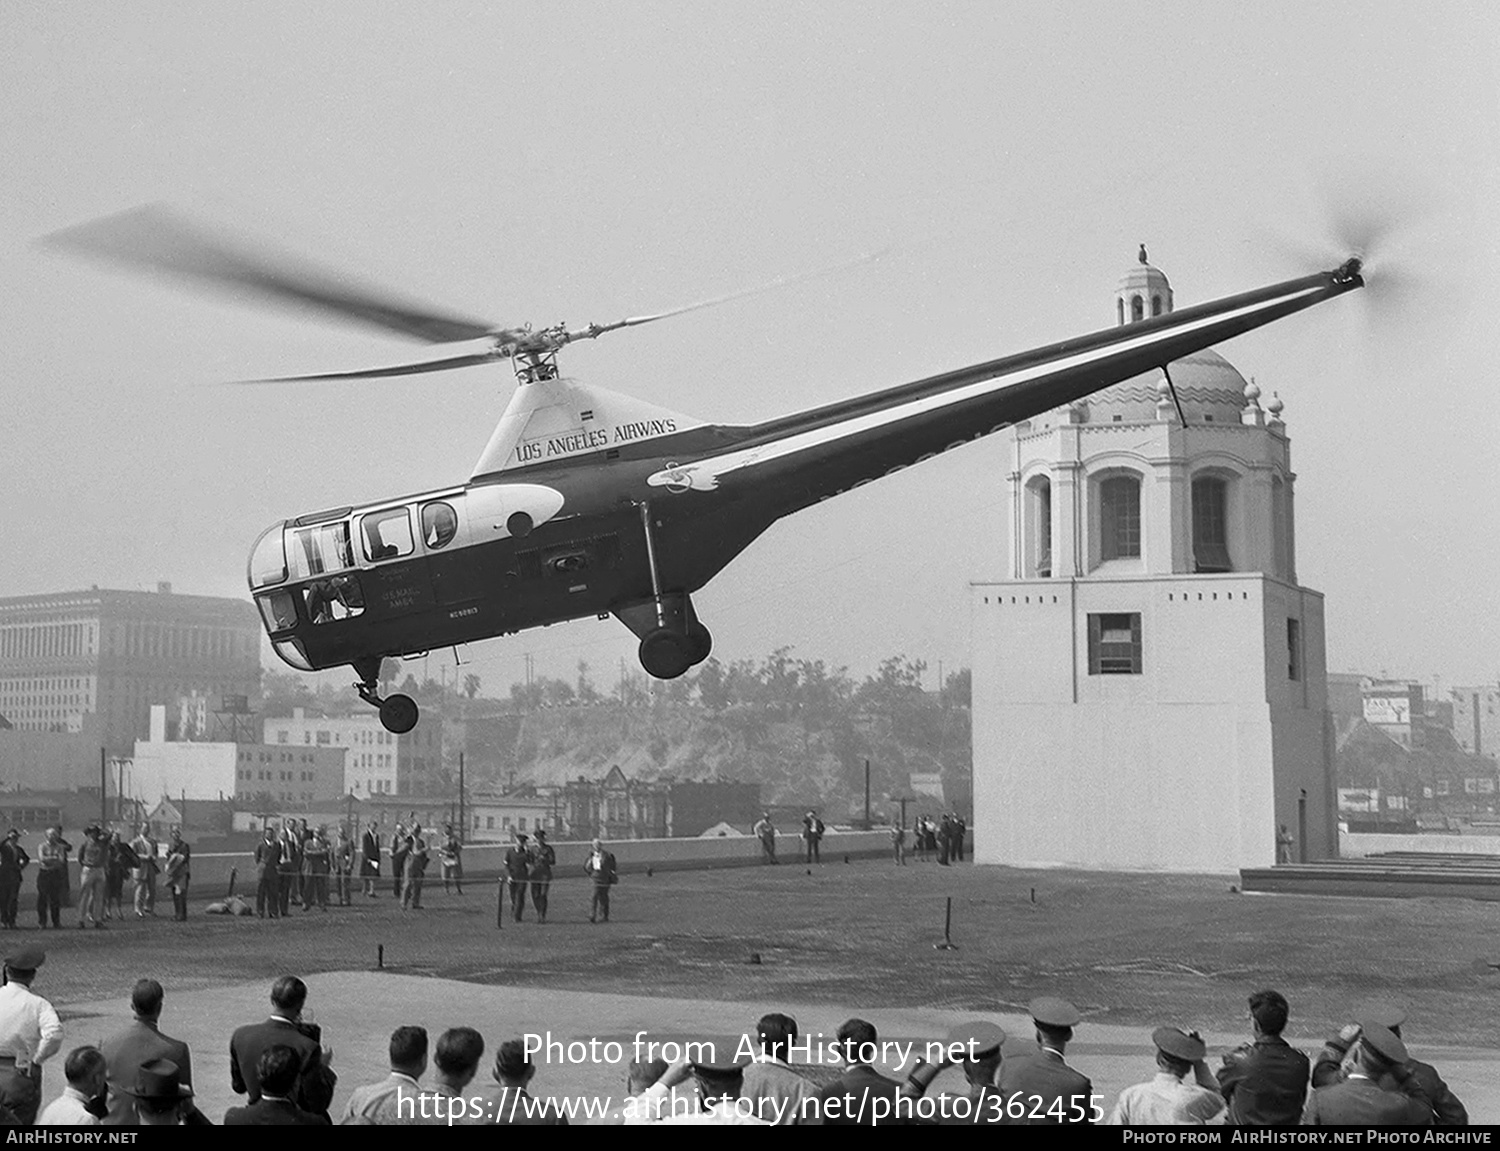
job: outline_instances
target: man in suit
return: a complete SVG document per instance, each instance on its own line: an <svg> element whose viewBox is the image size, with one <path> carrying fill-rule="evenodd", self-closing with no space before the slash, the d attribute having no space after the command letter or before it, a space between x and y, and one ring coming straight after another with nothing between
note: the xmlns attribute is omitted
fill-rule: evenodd
<svg viewBox="0 0 1500 1151"><path fill-rule="evenodd" d="M820 1090L816 1112L824 1125L874 1125L895 1123L900 1085L895 1081L879 1074L872 1065L880 1050L876 1028L864 1019L852 1018L842 1024L837 1031L837 1049L848 1069L842 1076Z"/></svg>
<svg viewBox="0 0 1500 1151"><path fill-rule="evenodd" d="M290 1097L297 1106L326 1119L337 1078L331 1067L332 1049L320 1044L321 1034L314 1025L301 1023L301 1014L308 994L306 984L294 975L277 978L271 989L272 1014L266 1021L240 1027L232 1035L230 1055L231 1086L236 1093L246 1094L251 1104L258 1102L262 1093L259 1068L262 1054L273 1045L289 1047L299 1059L298 1070Z"/></svg>
<svg viewBox="0 0 1500 1151"><path fill-rule="evenodd" d="M20 842L20 831L12 827L0 845L0 924L9 929L15 929L24 869L31 859Z"/></svg>
<svg viewBox="0 0 1500 1151"><path fill-rule="evenodd" d="M265 827L263 840L256 846L254 858L258 879L256 897L256 912L259 917L279 918L280 913L279 870L282 848L273 825L268 822Z"/></svg>
<svg viewBox="0 0 1500 1151"><path fill-rule="evenodd" d="M1363 1025L1377 1025L1387 1029L1403 1039L1401 1029L1406 1020L1406 1011L1394 1003L1372 1002L1361 1007L1357 1013L1358 1023L1347 1026L1324 1047L1313 1064L1312 1083L1314 1087L1327 1086L1347 1076L1341 1065L1346 1054L1359 1037ZM1469 1123L1466 1109L1433 1066L1419 1060L1411 1059L1408 1064L1434 1114L1434 1122L1438 1125L1463 1126ZM1393 1078L1379 1084L1387 1089L1399 1089Z"/></svg>
<svg viewBox="0 0 1500 1151"><path fill-rule="evenodd" d="M361 839L360 858L360 874L364 884L364 893L369 899L378 897L376 886L380 871L380 859L381 849L377 821L371 820Z"/></svg>
<svg viewBox="0 0 1500 1151"><path fill-rule="evenodd" d="M302 1058L293 1048L282 1044L272 1044L259 1053L256 1065L256 1077L262 1091L256 1100L247 1106L228 1109L224 1119L224 1126L281 1125L328 1125L327 1115L314 1114L299 1107L293 1099L298 1087Z"/></svg>
<svg viewBox="0 0 1500 1151"><path fill-rule="evenodd" d="M617 866L614 854L604 849L602 841L597 838L592 841L592 852L585 863L585 873L592 878L592 896L589 921L594 924L599 918L608 923L610 910L609 888L617 882Z"/></svg>
<svg viewBox="0 0 1500 1151"><path fill-rule="evenodd" d="M288 819L283 827L279 843L280 849L277 865L278 879L278 911L281 916L288 916L293 894L299 894L302 857L302 848L300 838L296 832L294 820Z"/></svg>
<svg viewBox="0 0 1500 1151"><path fill-rule="evenodd" d="M1300 1119L1308 1087L1309 1063L1306 1055L1287 1044L1281 1035L1290 1014L1287 1000L1275 990L1261 990L1249 996L1249 1012L1254 1032L1254 1041L1226 1054L1217 1076L1220 1089L1228 1105L1226 1124L1252 1126L1295 1125Z"/></svg>
<svg viewBox="0 0 1500 1151"><path fill-rule="evenodd" d="M1355 1054L1355 1065L1346 1079L1315 1088L1309 1098L1302 1119L1302 1125L1321 1125L1367 1127L1395 1125L1430 1125L1433 1117L1432 1109L1410 1065L1408 1054L1402 1040L1386 1027L1372 1023L1362 1028Z"/></svg>
<svg viewBox="0 0 1500 1151"><path fill-rule="evenodd" d="M1081 1016L1073 1003L1054 997L1039 997L1028 1004L1035 1028L1036 1047L1033 1051L1006 1058L1001 1069L999 1089L1006 1098L1007 1120L1014 1124L1090 1123L1102 1120L1102 1108L1093 1094L1090 1080L1066 1064L1065 1049Z"/></svg>
<svg viewBox="0 0 1500 1151"><path fill-rule="evenodd" d="M535 832L534 841L528 853L528 871L532 903L539 923L545 923L549 904L550 885L556 860L556 852L548 842L545 829L539 828Z"/></svg>
<svg viewBox="0 0 1500 1151"><path fill-rule="evenodd" d="M168 1060L177 1068L180 1082L190 1088L192 1084L191 1058L188 1044L160 1033L159 1023L164 997L162 985L154 979L144 978L135 983L131 998L134 1021L99 1045L106 1064L106 1077L109 1089L108 1109L104 1125L130 1125L134 1123L135 1097L132 1092L141 1065L160 1059Z"/></svg>

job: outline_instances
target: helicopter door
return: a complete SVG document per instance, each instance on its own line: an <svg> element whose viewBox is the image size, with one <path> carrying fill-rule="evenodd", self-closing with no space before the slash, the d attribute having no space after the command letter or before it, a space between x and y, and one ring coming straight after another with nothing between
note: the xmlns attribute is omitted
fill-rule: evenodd
<svg viewBox="0 0 1500 1151"><path fill-rule="evenodd" d="M443 606L474 600L482 595L483 587L474 553L466 545L471 537L466 519L468 513L463 492L424 502L418 509L420 533L436 604Z"/></svg>

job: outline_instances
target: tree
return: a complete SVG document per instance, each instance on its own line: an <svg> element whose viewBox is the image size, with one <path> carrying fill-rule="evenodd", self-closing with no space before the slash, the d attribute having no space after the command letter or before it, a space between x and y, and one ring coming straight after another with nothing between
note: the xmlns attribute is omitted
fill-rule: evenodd
<svg viewBox="0 0 1500 1151"><path fill-rule="evenodd" d="M463 690L468 699L473 700L480 691L481 683L480 677L477 674L469 673L464 676L463 685Z"/></svg>

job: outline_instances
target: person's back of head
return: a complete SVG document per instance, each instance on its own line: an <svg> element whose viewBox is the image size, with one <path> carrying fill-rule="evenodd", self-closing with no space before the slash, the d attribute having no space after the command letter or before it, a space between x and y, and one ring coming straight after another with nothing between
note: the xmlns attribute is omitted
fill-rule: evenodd
<svg viewBox="0 0 1500 1151"><path fill-rule="evenodd" d="M874 1025L860 1018L851 1018L841 1025L837 1032L838 1048L847 1064L872 1063L878 1049L878 1036Z"/></svg>
<svg viewBox="0 0 1500 1151"><path fill-rule="evenodd" d="M484 1039L478 1031L469 1027L450 1028L441 1034L435 1047L433 1059L439 1078L451 1088L458 1090L467 1085L475 1077L484 1052Z"/></svg>
<svg viewBox="0 0 1500 1151"><path fill-rule="evenodd" d="M164 998L164 989L157 980L149 978L144 978L137 981L132 992L131 1003L134 1014L144 1019L155 1020L160 1016Z"/></svg>
<svg viewBox="0 0 1500 1151"><path fill-rule="evenodd" d="M523 1040L508 1040L501 1044L496 1056L495 1077L503 1086L524 1087L534 1075L536 1069L527 1056Z"/></svg>
<svg viewBox="0 0 1500 1151"><path fill-rule="evenodd" d="M794 1018L782 1013L768 1013L759 1020L757 1025L760 1049L764 1054L784 1062L788 1061L789 1047L799 1034Z"/></svg>
<svg viewBox="0 0 1500 1151"><path fill-rule="evenodd" d="M636 1061L631 1064L628 1077L628 1087L630 1095L639 1095L660 1080L669 1068L665 1060L658 1058L647 1061Z"/></svg>
<svg viewBox="0 0 1500 1151"><path fill-rule="evenodd" d="M270 996L272 1005L276 1008L278 1013L293 1019L301 1013L307 997L307 987L300 978L293 976L282 976L276 980L272 987Z"/></svg>
<svg viewBox="0 0 1500 1151"><path fill-rule="evenodd" d="M256 1066L262 1095L286 1099L293 1098L302 1062L294 1049L281 1043L266 1048L261 1054Z"/></svg>
<svg viewBox="0 0 1500 1151"><path fill-rule="evenodd" d="M703 1105L709 1106L722 1100L729 1101L737 1100L741 1095L743 1083L743 1071L740 1067L694 1064L693 1071Z"/></svg>
<svg viewBox="0 0 1500 1151"><path fill-rule="evenodd" d="M1169 1054L1159 1049L1156 1054L1156 1062L1161 1069L1180 1079L1187 1075L1192 1069L1192 1064L1185 1060Z"/></svg>
<svg viewBox="0 0 1500 1151"><path fill-rule="evenodd" d="M93 1046L82 1046L73 1049L68 1055L64 1064L64 1074L69 1085L89 1097L96 1095L103 1084L106 1061L101 1052Z"/></svg>
<svg viewBox="0 0 1500 1151"><path fill-rule="evenodd" d="M1063 1052L1073 1036L1073 1029L1069 1027L1062 1027L1052 1026L1036 1023L1036 1036L1039 1044Z"/></svg>
<svg viewBox="0 0 1500 1151"><path fill-rule="evenodd" d="M1268 989L1255 992L1249 998L1249 1008L1258 1034L1270 1037L1279 1037L1287 1024L1289 1013L1288 1001L1278 992Z"/></svg>
<svg viewBox="0 0 1500 1151"><path fill-rule="evenodd" d="M414 1079L419 1078L426 1069L428 1049L428 1035L424 1027L407 1025L396 1028L391 1035L389 1043L389 1062L392 1070L405 1074Z"/></svg>

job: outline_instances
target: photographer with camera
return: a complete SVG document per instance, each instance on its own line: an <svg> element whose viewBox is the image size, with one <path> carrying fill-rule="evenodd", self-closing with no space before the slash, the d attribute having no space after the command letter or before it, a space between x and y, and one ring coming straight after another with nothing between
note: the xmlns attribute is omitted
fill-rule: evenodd
<svg viewBox="0 0 1500 1151"><path fill-rule="evenodd" d="M261 1055L272 1046L283 1045L292 1049L299 1058L299 1070L292 1100L302 1110L327 1118L337 1078L331 1067L333 1050L321 1043L321 1029L303 1013L308 991L305 982L294 976L282 976L273 984L270 995L273 1011L266 1021L239 1027L231 1039L231 1086L236 1093L248 1095L248 1103L255 1104L261 1095L258 1069Z"/></svg>

